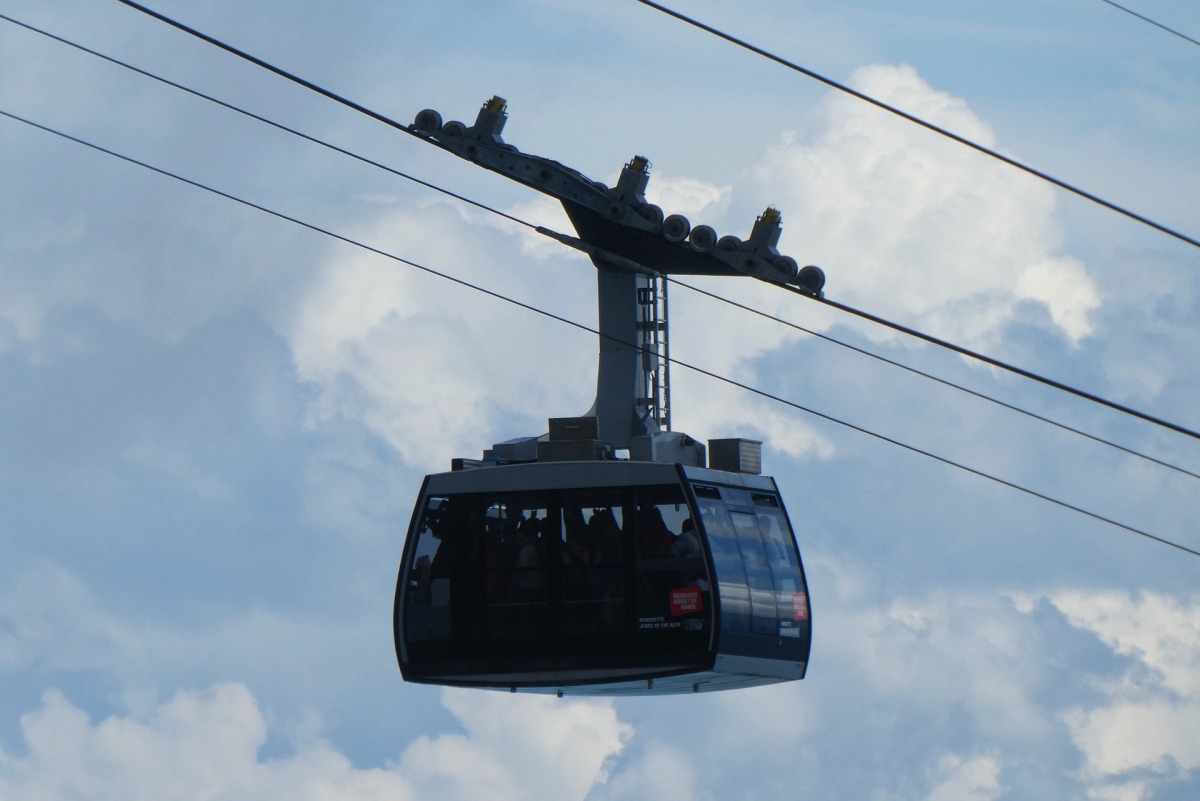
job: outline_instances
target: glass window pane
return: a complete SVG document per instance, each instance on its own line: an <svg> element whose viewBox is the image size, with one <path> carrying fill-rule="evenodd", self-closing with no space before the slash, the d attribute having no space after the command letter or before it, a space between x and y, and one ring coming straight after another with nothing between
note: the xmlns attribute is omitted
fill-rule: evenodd
<svg viewBox="0 0 1200 801"><path fill-rule="evenodd" d="M548 538L557 538L557 514L552 511L543 493L500 493L482 498L483 548L485 568L485 629L488 640L527 639L545 634L549 621L549 573L547 560Z"/></svg>
<svg viewBox="0 0 1200 801"><path fill-rule="evenodd" d="M642 487L635 490L637 620L639 632L654 636L657 645L648 647L674 648L696 648L698 641L706 641L711 627L711 591L706 565L689 508L679 485Z"/></svg>
<svg viewBox="0 0 1200 801"><path fill-rule="evenodd" d="M627 528L625 524L625 500L627 493L623 488L566 490L561 495L563 523L559 531L562 595L561 632L568 637L594 637L601 634L614 635L627 630L626 599Z"/></svg>
<svg viewBox="0 0 1200 801"><path fill-rule="evenodd" d="M730 511L745 567L750 593L752 622L751 629L754 633L777 634L777 617L775 593L768 561L755 516L746 512Z"/></svg>
<svg viewBox="0 0 1200 801"><path fill-rule="evenodd" d="M758 526L762 536L772 576L781 636L799 636L799 622L808 620L808 602L795 541L782 510L777 505L769 506L756 500Z"/></svg>
<svg viewBox="0 0 1200 801"><path fill-rule="evenodd" d="M451 638L452 589L457 588L458 583L454 575L455 549L452 541L469 533L470 508L465 498L429 497L416 533L417 538L408 572L405 625L408 639L412 641L445 640Z"/></svg>
<svg viewBox="0 0 1200 801"><path fill-rule="evenodd" d="M722 630L732 632L750 632L750 594L741 553L728 511L720 501L698 497L701 520L711 551L720 597Z"/></svg>

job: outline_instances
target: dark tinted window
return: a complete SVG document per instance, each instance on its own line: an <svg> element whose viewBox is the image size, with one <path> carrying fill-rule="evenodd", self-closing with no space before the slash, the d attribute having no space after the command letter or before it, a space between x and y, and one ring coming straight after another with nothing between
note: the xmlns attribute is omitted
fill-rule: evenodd
<svg viewBox="0 0 1200 801"><path fill-rule="evenodd" d="M778 505L756 504L756 520L764 545L768 563L772 576L772 585L775 592L780 636L799 636L799 623L808 620L808 601L796 546L785 517Z"/></svg>
<svg viewBox="0 0 1200 801"><path fill-rule="evenodd" d="M753 492L738 488L698 486L694 488L711 551L720 593L722 631L789 637L800 637L802 622L808 620L808 605L797 548L778 497L771 493Z"/></svg>
<svg viewBox="0 0 1200 801"><path fill-rule="evenodd" d="M619 488L567 491L560 493L563 520L558 561L561 566L561 626L564 636L587 639L600 634L619 634L627 629L626 596L627 531L625 506L626 490Z"/></svg>
<svg viewBox="0 0 1200 801"><path fill-rule="evenodd" d="M451 613L453 592L460 581L452 564L456 556L452 543L470 531L470 509L467 499L460 498L430 497L422 513L415 533L417 537L407 578L406 627L409 641L444 640L451 638Z"/></svg>
<svg viewBox="0 0 1200 801"><path fill-rule="evenodd" d="M528 492L483 493L428 498L416 524L405 581L404 627L411 657L420 660L567 660L591 655L663 662L654 652L705 650L711 637L712 599L703 552L680 485L657 487L580 489Z"/></svg>
<svg viewBox="0 0 1200 801"><path fill-rule="evenodd" d="M750 632L750 594L743 557L728 511L717 494L716 499L702 495L699 490L708 488L697 488L698 504L702 522L710 547L719 590L721 609L721 626L723 631L740 632Z"/></svg>
<svg viewBox="0 0 1200 801"><path fill-rule="evenodd" d="M482 550L484 558L484 631L487 638L500 640L533 638L542 634L549 623L550 579L548 560L554 542L560 539L560 521L557 510L551 506L545 493L507 493L488 496L478 496L482 527Z"/></svg>
<svg viewBox="0 0 1200 801"><path fill-rule="evenodd" d="M637 626L639 631L669 647L667 643L706 642L710 632L711 608L711 588L702 546L691 512L680 486L636 488L634 493L636 532L636 572L635 577Z"/></svg>
<svg viewBox="0 0 1200 801"><path fill-rule="evenodd" d="M777 619L773 582L765 551L755 516L742 511L730 511L745 568L751 603L751 632L763 634L775 634Z"/></svg>

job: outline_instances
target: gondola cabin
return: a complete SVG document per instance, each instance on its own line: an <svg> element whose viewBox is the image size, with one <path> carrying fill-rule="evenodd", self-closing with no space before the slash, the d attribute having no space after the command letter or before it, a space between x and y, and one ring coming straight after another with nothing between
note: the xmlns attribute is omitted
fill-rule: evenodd
<svg viewBox="0 0 1200 801"><path fill-rule="evenodd" d="M789 520L773 479L764 476L666 463L609 460L517 464L461 470L427 476L415 509L400 570L394 610L395 639L400 666L405 680L446 685L581 694L662 694L737 688L803 678L808 660L812 630L804 572Z"/></svg>
<svg viewBox="0 0 1200 801"><path fill-rule="evenodd" d="M438 147L561 201L579 239L537 229L588 254L596 268L599 354L595 402L584 417L550 419L549 433L498 443L477 463L426 477L409 527L394 603L394 637L402 675L410 681L443 685L582 694L683 693L751 686L803 678L812 642L809 600L799 551L774 479L760 475L757 455L743 460L745 440L709 440L713 460L701 443L671 427L668 275L747 276L821 297L825 274L778 252L782 215L770 206L756 219L746 241L670 214L645 199L650 161L637 155L624 168L611 188L553 160L523 153L502 139L507 103L497 96L484 103L471 127L428 109L419 113L409 130Z"/></svg>

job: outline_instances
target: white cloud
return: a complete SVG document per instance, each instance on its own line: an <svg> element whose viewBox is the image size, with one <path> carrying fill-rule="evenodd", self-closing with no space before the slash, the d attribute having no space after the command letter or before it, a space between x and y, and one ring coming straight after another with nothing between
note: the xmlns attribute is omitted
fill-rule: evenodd
<svg viewBox="0 0 1200 801"><path fill-rule="evenodd" d="M97 722L53 692L23 722L26 751L0 756L0 797L8 801L54 798L249 797L428 799L590 798L597 801L644 797L649 790L683 798L721 797L730 760L747 762L737 781L761 782L759 797L832 759L844 748L876 748L908 731L902 751L912 770L891 784L869 771L853 780L877 788L902 784L927 801L999 799L1030 765L1068 782L1065 768L1045 756L1075 744L1084 760L1084 778L1094 798L1131 801L1197 768L1200 758L1192 732L1200 714L1195 701L1196 636L1190 633L1199 603L1160 595L1131 599L1118 593L1061 592L1047 597L1075 624L1135 662L1120 681L1103 683L1100 672L1062 652L1047 665L1044 632L1035 612L1049 608L1030 595L1011 600L984 592L933 593L926 597L888 597L878 576L810 558L814 592L824 589L813 664L806 682L701 697L625 703L621 710L639 717L637 738L612 703L477 691L442 690L442 704L461 728L429 731L398 747L386 770L359 768L342 748L325 741L311 713L305 725L273 734L288 753L263 756L268 727L256 700L241 683L179 693L166 702L128 691L126 710ZM291 618L259 612L210 630L157 628L118 619L65 573L48 569L21 577L0 600L0 665L10 670L32 665L53 671L99 670L129 681L168 683L188 665L204 673L249 676L247 665L265 653L287 654L307 667L286 698L322 704L319 676L347 675L344 664L324 661L319 652L344 651L363 659L362 643ZM1086 704L1045 697L1059 664L1071 664L1079 697L1101 699ZM854 784L845 776L812 773L813 786L832 792ZM170 777L153 766L172 762L175 748L189 753L179 774ZM844 570L832 587L817 587L827 568ZM188 795L193 787L224 795Z"/></svg>
<svg viewBox="0 0 1200 801"><path fill-rule="evenodd" d="M710 438L742 437L764 441L765 446L793 458L830 458L835 451L832 442L813 427L801 414L785 408L774 401L752 395L741 389L676 367L671 378L677 394L673 426L702 440ZM764 470L770 471L770 465L764 462ZM754 384L754 379L749 378L746 383Z"/></svg>
<svg viewBox="0 0 1200 801"><path fill-rule="evenodd" d="M1140 768L1168 774L1173 773L1176 766L1184 771L1200 769L1200 701L1182 702L1160 698L1136 701L1115 701L1106 706L1089 710L1077 709L1064 716L1077 745L1086 757L1090 773L1104 777L1121 775Z"/></svg>
<svg viewBox="0 0 1200 801"><path fill-rule="evenodd" d="M7 171L0 354L33 366L6 394L38 405L55 401L96 434L95 396L40 370L37 353L82 355L107 344L61 322L77 312L102 316L149 339L170 339L247 310L285 330L308 386L290 398L295 408L315 396L312 432L281 431L280 461L302 465L294 491L272 492L189 443L207 433L190 420L112 445L121 489L67 503L92 524L42 537L6 529L0 601L0 696L63 685L26 716L31 736L22 749L14 712L0 726L0 789L2 799L179 797L163 762L224 799L528 797L779 797L876 798L995 797L1051 798L1082 795L1072 771L1086 758L1088 793L1112 801L1141 799L1196 760L1187 726L1197 720L1193 601L1054 596L1072 624L1099 636L1091 651L1041 638L1040 622L989 596L987 580L1021 561L987 564L968 535L898 574L858 575L855 558L930 549L943 538L907 518L872 527L845 523L848 507L891 507L868 478L834 489L826 472L796 472L826 529L810 539L830 543L849 579L832 594L813 587L818 633L809 680L792 685L668 703L618 702L643 717L635 740L607 706L481 694L446 694L460 709L447 729L422 703L439 692L401 685L388 649L388 591L375 576L395 568L372 543L401 533L408 508L390 517L380 498L412 491L419 476L401 465L382 477L353 442L329 448L338 415L361 420L416 465L438 468L499 438L542 430L544 416L582 412L591 400L596 342L471 294L242 210L174 185L162 192L107 158L69 156L5 122L0 133L19 156ZM767 202L784 211L784 252L827 269L831 296L971 343L995 343L1014 317L1037 319L1067 342L1121 330L1071 369L1107 370L1121 398L1165 396L1187 415L1195 275L1182 260L1169 282L1135 253L1112 270L1101 317L1094 268L1112 241L1130 241L1114 227L1073 215L1070 235L1091 245L1086 266L1061 247L1052 190L851 100L830 98L814 125L800 127L807 99L821 91L630 7L616 24L603 4L530 0L561 15L473 14L444 39L441 5L416 3L401 14L304 15L281 39L248 16L247 41L379 108L414 110L428 103L467 111L494 88L546 108L543 127L513 141L581 166L644 151L718 182L654 173L649 194L667 210L742 236ZM319 222L361 214L363 238L591 321L594 284L585 261L522 232L444 204L414 209L394 178L280 143L278 134L241 128L207 106L180 116L169 91L142 94L103 65L4 28L6 104L52 112L74 130L229 187ZM454 184L470 167L446 171L444 153L380 132L255 72L163 35L146 20L38 0L21 12L285 118ZM211 596L187 599L178 620L130 570L129 531L159 518L165 481L211 507L254 505L254 534L232 525L221 545L246 537L274 581L318 574L369 604L291 594L285 603L320 609L320 620L231 587L217 564L198 565L188 577ZM1158 139L1130 162L1119 142L1146 144L1101 102L1020 143L1048 163L1072 149L1083 174L1135 195L1149 159L1163 165L1143 193L1184 199L1192 166L1166 157ZM775 324L705 309L689 320L679 291L673 352L756 384L806 366L778 351L801 341ZM789 413L731 390L677 394L677 421L696 436L756 435L793 457L831 456L832 445ZM865 52L917 52L943 20L861 13L870 33L845 46L823 20L763 29L794 51L826 48L840 72ZM879 66L858 75L859 86L992 145L999 141L971 108L902 69ZM957 85L1016 142L1052 91L1007 93L979 70ZM83 713L89 691L136 683L167 688L210 685L219 676L245 682L152 699L107 718ZM347 741L275 734L278 711L310 704L340 722ZM825 330L834 319L819 308L740 279L721 288ZM16 456L0 507L36 489L54 502L62 485ZM52 560L86 536L100 546L83 582L24 560ZM736 174L748 150L788 126L798 131L764 155L748 186ZM1022 794L1014 788L1028 767L1069 781L1069 792ZM906 499L938 528L950 481ZM992 39L1028 44L1029 31L996 16L972 21ZM399 761L386 770L363 770L374 743L382 740ZM961 50L931 49L921 73L963 62ZM1097 650L1131 667L1116 683L1094 665ZM314 554L298 527L342 534ZM305 48L315 30L347 46L321 54ZM1015 436L1004 447L1016 466L1032 445ZM1060 144L1079 118L1095 126L1077 142ZM1189 531L1186 509L1164 502L1162 513ZM196 4L197 26L232 24ZM988 47L979 37L941 36L956 48ZM70 372L103 372L109 364L81 357ZM895 598L899 585L928 587L928 596ZM919 417L939 429L940 409L922 404ZM890 413L903 407L881 387L877 402ZM132 114L98 114L116 96ZM838 384L844 376L829 371L806 386ZM1183 131L1174 153L1187 154L1194 137ZM392 46L402 32L421 57ZM895 23L925 38L891 38ZM1118 142L1095 159L1097 137ZM1057 27L1038 36L1061 45Z"/></svg>
<svg viewBox="0 0 1200 801"><path fill-rule="evenodd" d="M1092 330L1092 312L1098 308L1101 300L1098 290L1088 275L1082 261L1069 257L1044 258L1026 267L1019 275L1016 287L1016 295L1042 304L1048 309L1053 320L1072 342L1078 342L1089 335Z"/></svg>
<svg viewBox="0 0 1200 801"><path fill-rule="evenodd" d="M444 468L451 456L475 456L493 442L521 434L542 434L545 417L570 415L586 407L584 387L595 378L594 368L579 369L578 347L591 351L587 335L537 338L544 331L562 332L559 324L544 323L512 305L371 254L337 251L331 255L321 279L313 284L285 326L300 375L321 391L311 413L313 423L340 416L363 421L396 448L408 463L427 469ZM503 237L487 227L462 228L461 210L441 204L421 209L384 209L355 235L359 240L539 306L554 305L578 318L594 292L591 271L531 272L527 264L511 269L512 249L497 246ZM497 431L499 415L516 413L540 428L529 431ZM561 291L563 284L587 289L570 295Z"/></svg>
<svg viewBox="0 0 1200 801"><path fill-rule="evenodd" d="M8 801L35 801L52 797L57 801L119 799L123 801L185 799L302 799L309 801L351 797L387 801L405 801L416 797L403 777L393 771L355 768L347 758L319 739L303 745L285 759L260 760L259 752L266 741L267 726L251 693L240 684L221 684L203 691L181 691L169 700L145 712L111 717L95 723L57 691L46 692L40 708L22 717L22 728L28 753L22 757L0 754L0 795Z"/></svg>
<svg viewBox="0 0 1200 801"><path fill-rule="evenodd" d="M830 296L972 346L996 344L1023 305L1044 308L1047 321L1071 344L1092 335L1101 296L1082 262L1061 252L1053 190L1032 179L850 98L830 95L808 133L788 133L749 170L756 205L766 199L782 209L785 229L779 248L803 263L816 262L826 269ZM672 292L672 354L682 360L758 387L771 380L750 366L754 358L798 345L801 334L776 322L682 290ZM678 427L700 437L737 434L765 439L790 457L831 458L834 445L799 415L677 368L673 373ZM960 99L929 87L911 67L878 66L859 69L853 82L864 91L995 148L992 130ZM820 332L839 319L824 309L750 280L687 280L756 309ZM722 223L731 207L732 190L685 179L667 180L657 196L667 211L699 206L705 215L691 220L714 224L722 234L738 227ZM870 327L872 337L890 337L880 327ZM740 222L752 209L735 207Z"/></svg>
<svg viewBox="0 0 1200 801"><path fill-rule="evenodd" d="M685 799L692 800L712 797L711 793L701 791L697 784L695 765L688 755L666 743L655 740L640 748L636 759L614 776L606 786L597 789L592 796L593 801L607 801L651 799Z"/></svg>
<svg viewBox="0 0 1200 801"><path fill-rule="evenodd" d="M216 676L236 675L248 682L297 695L336 693L340 687L324 687L314 676L337 675L359 681L380 674L394 678L387 627L373 618L331 621L318 615L256 608L243 589L231 589L216 575L211 582L225 591L218 601L212 595L193 598L181 606L204 622L161 620L153 598L144 602L150 608L131 615L112 610L111 598L56 564L38 564L8 577L0 592L0 669L74 675L89 674L110 676L123 685L186 685ZM380 600L376 585L373 599L386 611L389 586ZM342 595L365 590L359 585L338 587ZM306 664L306 671L287 672L298 661ZM341 597L325 597L325 606L344 602Z"/></svg>
<svg viewBox="0 0 1200 801"><path fill-rule="evenodd" d="M81 308L128 327L155 341L176 342L210 320L250 309L270 310L306 270L302 249L310 249L316 235L266 222L261 214L247 212L193 193L173 193L175 187L155 185L142 194L97 200L86 195L68 198L47 213L49 218L28 229L12 225L0 246L7 289L0 301L0 323L7 322L36 359L89 351L96 343L73 340L56 316ZM159 224L158 215L165 206L174 211L170 224Z"/></svg>
<svg viewBox="0 0 1200 801"><path fill-rule="evenodd" d="M732 187L727 185L721 186L693 177L664 175L653 173L646 191L647 200L660 206L666 214L683 214L694 225L713 224L709 221L719 219L727 213L731 204Z"/></svg>
<svg viewBox="0 0 1200 801"><path fill-rule="evenodd" d="M1044 678L1040 666L1012 658L1037 646L1038 633L1007 599L983 594L940 592L925 598L896 598L882 607L864 603L855 604L853 610L827 612L832 630L859 632L857 636L832 639L823 646L831 652L834 663L859 675L874 697L907 706L913 704L929 709L967 708L975 727L991 742L1045 742L1054 736L1052 716L1033 699Z"/></svg>
<svg viewBox="0 0 1200 801"><path fill-rule="evenodd" d="M1181 599L1150 591L1135 597L1118 592L1063 591L1048 598L1074 626L1093 633L1116 653L1131 659L1130 667L1119 680L1103 686L1105 702L1096 706L1071 708L1063 717L1086 761L1086 772L1098 789L1118 785L1124 794L1140 792L1134 785L1121 782L1132 771L1142 769L1160 777L1200 770L1200 598Z"/></svg>
<svg viewBox="0 0 1200 801"><path fill-rule="evenodd" d="M827 293L855 305L865 302L874 313L908 322L954 340L976 345L997 343L1020 301L1031 301L1046 306L1057 328L1073 343L1091 334L1100 295L1080 261L1061 253L1053 190L1032 178L850 97L830 94L822 104L821 129L808 136L789 133L751 171L760 194L773 198L789 222L780 250L822 264L828 276ZM865 93L989 147L997 148L995 134L962 100L931 88L911 67L876 65L857 70L850 83Z"/></svg>
<svg viewBox="0 0 1200 801"><path fill-rule="evenodd" d="M226 683L200 691L180 691L168 700L96 722L57 691L46 692L39 708L21 717L26 755L0 754L0 796L9 801L120 799L124 801L279 799L317 801L344 798L408 801L412 799L490 801L531 798L581 799L606 778L605 762L620 751L629 733L608 704L524 696L513 698L497 693L445 693L443 701L462 723L467 733L421 737L406 748L395 765L385 768L358 768L329 742L310 734L294 742L286 757L263 758L269 728L253 696L242 684Z"/></svg>
<svg viewBox="0 0 1200 801"><path fill-rule="evenodd" d="M528 798L584 799L594 786L607 780L607 762L620 753L633 730L618 720L610 702L568 701L550 697L445 689L442 703L461 721L466 734L422 737L407 748L397 768L429 798L487 799L494 801Z"/></svg>
<svg viewBox="0 0 1200 801"><path fill-rule="evenodd" d="M1200 620L1200 597L1183 599L1148 590L1136 597L1124 592L1105 592L1065 591L1051 595L1050 600L1075 626L1092 632L1117 653L1131 657L1153 670L1157 677L1148 686L1161 687L1180 697L1200 699Z"/></svg>
<svg viewBox="0 0 1200 801"><path fill-rule="evenodd" d="M999 760L990 756L979 755L966 759L954 754L948 754L938 759L930 771L930 781L935 785L924 801L990 801L998 797L1003 789L999 779L1002 766Z"/></svg>
<svg viewBox="0 0 1200 801"><path fill-rule="evenodd" d="M505 212L532 225L540 226L565 235L574 235L574 229L560 202L543 195L538 196L509 208ZM489 215L484 221L507 233L515 233L519 236L522 253L537 260L545 260L552 257L588 259L583 253L571 249L553 239L523 227L518 229L516 224Z"/></svg>
<svg viewBox="0 0 1200 801"><path fill-rule="evenodd" d="M1144 782L1112 783L1103 787L1090 789L1088 793L1089 797L1098 801L1141 801L1147 797L1151 790L1149 783Z"/></svg>

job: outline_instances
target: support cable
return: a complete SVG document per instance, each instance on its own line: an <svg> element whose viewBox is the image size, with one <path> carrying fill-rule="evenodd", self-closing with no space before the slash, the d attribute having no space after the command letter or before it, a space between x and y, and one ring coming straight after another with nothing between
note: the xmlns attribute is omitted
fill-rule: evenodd
<svg viewBox="0 0 1200 801"><path fill-rule="evenodd" d="M603 336L597 329L465 280L423 265L330 230L261 205L47 126L1 109L0 115L61 138L197 188L255 210L427 273L594 335ZM1197 557L1200 551L1005 479L810 408L798 403L673 357L671 363L759 396L934 460L1033 497ZM606 338L639 351L639 344L625 342L610 336Z"/></svg>
<svg viewBox="0 0 1200 801"><path fill-rule="evenodd" d="M131 0L118 0L116 1L202 40L214 46L336 102L346 106L375 120L414 137L418 135L409 130L407 126L380 113L263 60L218 39Z"/></svg>
<svg viewBox="0 0 1200 801"><path fill-rule="evenodd" d="M1200 439L1200 432L1129 407L996 359L936 337L827 298L813 298L797 288L782 286L787 290L820 303L947 349L968 357L1093 402L1196 439Z"/></svg>
<svg viewBox="0 0 1200 801"><path fill-rule="evenodd" d="M759 48L649 0L637 1L786 66L863 100L1050 182L1199 247L1200 242L1151 221L1018 162L1003 155L943 129ZM882 319L829 300L823 300L826 304L847 312L885 325L1012 372L1186 435L1200 440L1200 433L1131 408L1007 364L899 325L888 323ZM404 125L234 47L130 0L116 0L121 3L151 16L224 50L408 134L422 138Z"/></svg>
<svg viewBox="0 0 1200 801"><path fill-rule="evenodd" d="M1124 12L1140 19L1165 31L1196 45L1200 46L1200 41L1193 38L1173 28L1167 26L1112 0L1100 0L1103 2Z"/></svg>
<svg viewBox="0 0 1200 801"><path fill-rule="evenodd" d="M0 19L156 81L172 88L177 89L272 127L422 186L529 228L536 229L534 225L500 210L361 155L319 138L305 133L200 91L161 76L42 29L0 13Z"/></svg>
<svg viewBox="0 0 1200 801"><path fill-rule="evenodd" d="M128 63L0 13L1 19L126 69L306 140L508 220L575 249L588 252L580 240L534 224L490 206L302 132L232 104L132 65ZM667 279L691 291L770 319L808 334L958 390L1096 442L1200 480L1200 474L1081 430L885 357L736 302L677 279ZM899 326L897 329L953 350L959 347ZM992 360L993 364L1020 374L1025 371ZM986 361L990 358L961 349L960 353ZM896 325L868 315L873 321L890 326ZM1032 374L1025 374L1035 380L1056 383ZM848 307L841 308L849 313L866 315ZM1100 399L1106 406L1110 403Z"/></svg>
<svg viewBox="0 0 1200 801"><path fill-rule="evenodd" d="M1194 246L1200 247L1200 241L1081 189L986 147L823 76L785 59L650 0L636 0L641 3L769 59L953 140L1109 209ZM202 40L394 128L415 136L405 125L226 43L131 0L116 0L121 3Z"/></svg>
<svg viewBox="0 0 1200 801"><path fill-rule="evenodd" d="M1047 424L1194 478L1200 479L1200 474L1084 431L959 384L867 350L768 313L675 279L670 279L674 284L757 315L895 367Z"/></svg>
<svg viewBox="0 0 1200 801"><path fill-rule="evenodd" d="M1200 241L1046 173L1001 153L902 110L748 42L651 0L635 1L792 70L943 136L1074 194L1193 246L1200 247Z"/></svg>

